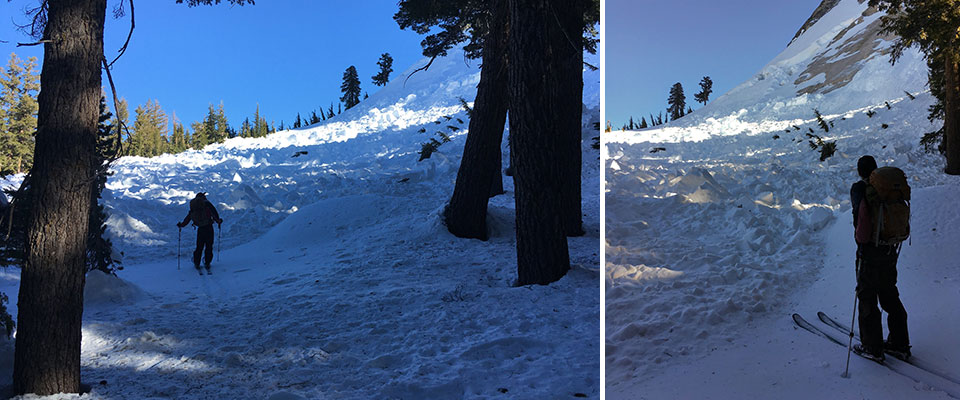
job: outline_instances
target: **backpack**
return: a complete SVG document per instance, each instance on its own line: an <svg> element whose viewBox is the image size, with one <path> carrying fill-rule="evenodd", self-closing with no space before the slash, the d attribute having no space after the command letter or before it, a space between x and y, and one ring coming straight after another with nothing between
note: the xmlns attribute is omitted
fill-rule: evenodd
<svg viewBox="0 0 960 400"><path fill-rule="evenodd" d="M212 213L207 204L207 199L196 198L191 200L190 205L190 210L189 214L194 226L202 227L204 226L211 225L213 221Z"/></svg>
<svg viewBox="0 0 960 400"><path fill-rule="evenodd" d="M865 197L870 210L874 229L873 240L876 245L898 245L908 238L910 233L909 219L910 215L910 188L907 182L905 173L901 169L894 167L882 167L874 170L870 175Z"/></svg>

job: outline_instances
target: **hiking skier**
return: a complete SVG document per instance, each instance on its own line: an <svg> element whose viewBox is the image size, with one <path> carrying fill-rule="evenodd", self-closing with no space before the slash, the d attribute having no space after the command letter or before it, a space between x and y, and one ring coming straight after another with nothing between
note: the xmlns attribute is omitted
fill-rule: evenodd
<svg viewBox="0 0 960 400"><path fill-rule="evenodd" d="M854 235L857 246L856 294L860 303L858 308L861 343L854 346L854 351L879 361L884 361L884 351L901 359L909 358L910 350L906 311L899 297L896 267L901 243L909 233L909 188L902 170L890 167L878 168L874 157L867 155L858 159L857 168L861 180L852 185L850 193L853 212ZM885 342L882 338L882 315L877 302L888 315L889 334Z"/></svg>
<svg viewBox="0 0 960 400"><path fill-rule="evenodd" d="M207 200L205 192L198 192L195 197L190 202L190 207L187 215L182 222L176 224L180 230L192 221L193 225L197 227L197 237L196 248L193 254L193 262L196 269L200 271L201 255L204 255L204 265L207 271L210 271L213 254L214 234L213 223L216 222L218 226L222 224L222 220L213 204Z"/></svg>

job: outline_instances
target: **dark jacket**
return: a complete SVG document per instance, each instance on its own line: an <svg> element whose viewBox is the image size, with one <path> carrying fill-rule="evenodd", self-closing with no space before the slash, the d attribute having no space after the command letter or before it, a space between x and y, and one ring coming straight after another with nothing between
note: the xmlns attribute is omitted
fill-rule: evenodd
<svg viewBox="0 0 960 400"><path fill-rule="evenodd" d="M210 201L204 198L191 200L191 207L184 219L178 226L186 226L192 219L194 225L200 227L212 225L213 221L218 223L222 222L217 210ZM194 218L195 215L204 215L201 213L209 213L210 218Z"/></svg>
<svg viewBox="0 0 960 400"><path fill-rule="evenodd" d="M871 211L867 205L866 194L867 183L862 180L855 183L851 188L851 202L853 210L853 214L854 234L856 243L861 244L865 244L869 243L873 240L874 230L874 221L872 220Z"/></svg>

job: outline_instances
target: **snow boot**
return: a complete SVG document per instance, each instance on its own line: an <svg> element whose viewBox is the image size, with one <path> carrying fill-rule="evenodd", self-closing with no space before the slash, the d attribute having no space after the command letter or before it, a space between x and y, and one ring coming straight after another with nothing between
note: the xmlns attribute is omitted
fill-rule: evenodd
<svg viewBox="0 0 960 400"><path fill-rule="evenodd" d="M893 344L888 341L885 341L883 346L884 348L884 352L894 357L904 361L908 361L911 356L910 345L897 345Z"/></svg>
<svg viewBox="0 0 960 400"><path fill-rule="evenodd" d="M861 356L882 364L885 359L884 352L881 350L868 349L859 343L854 345L852 350L856 353Z"/></svg>

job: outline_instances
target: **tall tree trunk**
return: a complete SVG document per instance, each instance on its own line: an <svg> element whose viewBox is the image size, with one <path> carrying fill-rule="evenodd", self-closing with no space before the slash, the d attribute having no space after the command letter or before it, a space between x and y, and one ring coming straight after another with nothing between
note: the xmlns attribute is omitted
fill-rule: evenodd
<svg viewBox="0 0 960 400"><path fill-rule="evenodd" d="M503 192L501 174L501 145L507 110L507 71L506 40L508 36L508 18L506 14L506 0L493 0L494 7L491 30L484 42L481 76L470 120L468 133L453 195L444 212L447 228L454 236L487 240L486 220L488 197Z"/></svg>
<svg viewBox="0 0 960 400"><path fill-rule="evenodd" d="M561 139L558 134L564 108L551 96L557 93L557 86L564 82L560 69L561 62L555 50L557 40L564 40L551 11L551 0L509 0L511 27L509 43L509 74L510 142L515 184L518 267L518 284L548 284L561 278L570 269L567 242L561 219L561 174L557 158L563 156Z"/></svg>
<svg viewBox="0 0 960 400"><path fill-rule="evenodd" d="M945 173L952 175L960 175L960 77L958 77L958 63L960 56L954 51L944 50L945 67L944 71L945 85L944 90L945 94L944 105L944 143L946 152L946 162Z"/></svg>
<svg viewBox="0 0 960 400"><path fill-rule="evenodd" d="M559 123L560 127L558 132L561 142L558 160L561 173L561 193L562 209L561 214L565 235L570 236L580 236L584 234L582 219L581 183L582 159L582 137L583 57L583 34L584 16L588 0L564 0L550 2L549 11L553 16L555 35L561 35L554 42L554 51L557 56L559 74L557 78L556 94L549 98L557 102Z"/></svg>
<svg viewBox="0 0 960 400"><path fill-rule="evenodd" d="M80 389L80 354L84 275L84 256L89 218L92 165L94 161L101 82L100 62L103 56L103 31L106 0L49 0L48 19L44 37L53 42L45 44L44 59L41 76L42 88L38 98L39 108L35 156L30 194L33 206L28 219L27 238L27 260L22 270L19 296L18 329L15 353L14 386L16 392L48 395L60 392L77 393Z"/></svg>

